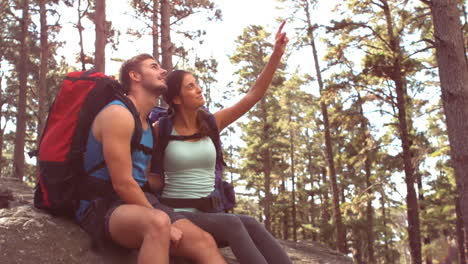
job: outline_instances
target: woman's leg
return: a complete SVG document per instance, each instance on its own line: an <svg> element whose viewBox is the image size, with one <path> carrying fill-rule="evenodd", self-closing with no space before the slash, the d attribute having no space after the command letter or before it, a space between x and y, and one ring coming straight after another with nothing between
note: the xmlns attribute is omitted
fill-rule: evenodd
<svg viewBox="0 0 468 264"><path fill-rule="evenodd" d="M254 218L250 216L244 215L237 215L242 222L256 246L261 253L269 264L283 264L292 263L289 257L276 239L276 238L271 235L262 224L261 224Z"/></svg>
<svg viewBox="0 0 468 264"><path fill-rule="evenodd" d="M255 245L241 220L236 215L220 213L202 213L180 212L182 214L189 220L207 232L211 234L216 241L220 244L227 243L231 248L238 261L241 263L267 264L268 263Z"/></svg>
<svg viewBox="0 0 468 264"><path fill-rule="evenodd" d="M227 264L220 252L212 236L207 232L203 230L187 219L180 219L173 223L173 227L174 226L178 228L182 231L182 238L177 248L172 248L172 252L177 256L181 256L192 260L196 263L221 264Z"/></svg>

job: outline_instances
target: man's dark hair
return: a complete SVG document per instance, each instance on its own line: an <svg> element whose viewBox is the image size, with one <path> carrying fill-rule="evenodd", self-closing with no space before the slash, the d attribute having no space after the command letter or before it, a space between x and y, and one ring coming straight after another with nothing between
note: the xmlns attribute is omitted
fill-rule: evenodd
<svg viewBox="0 0 468 264"><path fill-rule="evenodd" d="M129 72L132 71L140 72L141 68L140 69L141 63L145 60L149 59L153 59L155 58L151 55L146 53L144 53L135 56L125 61L122 65L120 69L120 81L123 88L126 93L128 93L129 92L131 80L130 79Z"/></svg>

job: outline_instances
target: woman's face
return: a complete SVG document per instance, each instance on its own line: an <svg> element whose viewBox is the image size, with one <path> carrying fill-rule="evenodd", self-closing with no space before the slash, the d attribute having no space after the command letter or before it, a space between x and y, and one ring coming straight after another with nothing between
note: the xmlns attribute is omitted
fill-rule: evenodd
<svg viewBox="0 0 468 264"><path fill-rule="evenodd" d="M199 86L197 81L192 74L185 74L181 86L180 95L174 98L174 103L182 106L185 108L192 108L197 109L205 104L205 101L202 94L202 90Z"/></svg>

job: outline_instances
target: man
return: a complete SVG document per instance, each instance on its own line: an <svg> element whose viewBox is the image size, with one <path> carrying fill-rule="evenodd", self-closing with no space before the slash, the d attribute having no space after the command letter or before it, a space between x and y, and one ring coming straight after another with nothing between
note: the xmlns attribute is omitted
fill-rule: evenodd
<svg viewBox="0 0 468 264"><path fill-rule="evenodd" d="M139 248L138 263L142 264L151 263L169 263L169 251L174 255L190 259L197 263L225 263L212 237L170 209L160 204L152 194L143 192L141 187L147 182L146 173L151 156L138 149L131 154L131 141L135 124L132 114L122 102L115 100L103 109L94 119L88 139L87 150L85 157L85 170L91 168L104 159L107 167L94 171L91 176L109 180L116 195L115 198L98 199L94 201L81 201L77 214L77 219L80 225L97 241L107 241L128 248ZM140 54L123 63L120 73L120 77L123 88L129 91L127 96L133 103L138 111L143 128L143 134L140 143L151 149L153 145L153 139L150 125L146 118L155 104L156 100L167 88L165 82L166 71L149 54Z"/></svg>

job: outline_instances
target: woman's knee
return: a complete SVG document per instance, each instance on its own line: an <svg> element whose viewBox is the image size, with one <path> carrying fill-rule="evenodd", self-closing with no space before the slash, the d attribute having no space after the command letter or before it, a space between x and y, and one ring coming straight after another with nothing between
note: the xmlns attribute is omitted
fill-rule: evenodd
<svg viewBox="0 0 468 264"><path fill-rule="evenodd" d="M253 229L251 228L258 229L264 229L264 227L256 218L246 215L238 215L238 217L243 224L247 229Z"/></svg>
<svg viewBox="0 0 468 264"><path fill-rule="evenodd" d="M230 214L225 214L219 219L220 223L219 224L223 226L226 230L226 231L231 230L235 232L243 228L243 224L244 225L240 218L236 215Z"/></svg>

